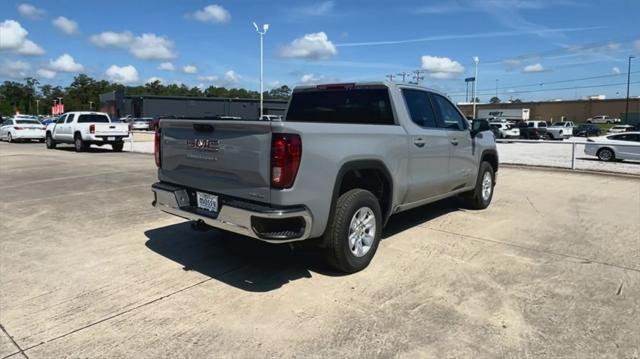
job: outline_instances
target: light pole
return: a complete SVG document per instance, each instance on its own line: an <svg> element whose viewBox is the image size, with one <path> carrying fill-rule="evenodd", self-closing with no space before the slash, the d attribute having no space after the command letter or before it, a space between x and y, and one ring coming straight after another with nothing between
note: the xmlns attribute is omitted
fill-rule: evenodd
<svg viewBox="0 0 640 359"><path fill-rule="evenodd" d="M36 100L36 115L39 116L39 101L41 100L37 99Z"/></svg>
<svg viewBox="0 0 640 359"><path fill-rule="evenodd" d="M630 73L631 73L630 69L631 63L631 59L636 58L633 56L629 56L628 61L628 69L627 76L628 74L627 85L626 102L625 117L625 121L628 125L629 100L629 95L630 77Z"/></svg>
<svg viewBox="0 0 640 359"><path fill-rule="evenodd" d="M478 69L479 57L475 56L473 59L475 63L475 75L473 85L473 118L475 121L476 117L476 91L477 87Z"/></svg>
<svg viewBox="0 0 640 359"><path fill-rule="evenodd" d="M94 103L93 101L89 101L89 109L90 111L93 110L93 103Z"/></svg>
<svg viewBox="0 0 640 359"><path fill-rule="evenodd" d="M261 120L264 114L263 101L263 72L263 38L269 28L269 24L263 24L261 32L258 26L254 21L253 24L257 32L260 36L260 118Z"/></svg>

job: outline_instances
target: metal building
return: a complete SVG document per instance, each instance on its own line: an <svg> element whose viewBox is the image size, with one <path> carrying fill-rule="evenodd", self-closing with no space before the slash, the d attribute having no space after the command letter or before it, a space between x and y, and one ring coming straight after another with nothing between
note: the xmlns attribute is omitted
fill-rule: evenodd
<svg viewBox="0 0 640 359"><path fill-rule="evenodd" d="M136 117L173 116L182 117L200 117L229 116L240 117L244 119L257 119L259 115L259 99L226 98L148 95L136 96L127 95L120 91L100 94L100 111L108 113L113 118L120 118L129 115ZM288 100L264 100L264 114L277 115L284 115Z"/></svg>

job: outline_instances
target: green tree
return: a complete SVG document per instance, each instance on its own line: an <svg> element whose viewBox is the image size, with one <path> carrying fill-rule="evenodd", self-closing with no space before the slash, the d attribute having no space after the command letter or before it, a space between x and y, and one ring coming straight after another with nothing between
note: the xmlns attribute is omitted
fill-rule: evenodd
<svg viewBox="0 0 640 359"><path fill-rule="evenodd" d="M492 104L497 104L501 102L501 100L497 97L495 96L491 98L489 102Z"/></svg>

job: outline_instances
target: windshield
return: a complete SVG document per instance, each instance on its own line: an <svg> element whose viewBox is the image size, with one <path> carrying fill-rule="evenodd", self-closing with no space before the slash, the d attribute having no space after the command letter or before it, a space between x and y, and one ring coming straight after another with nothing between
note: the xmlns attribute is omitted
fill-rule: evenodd
<svg viewBox="0 0 640 359"><path fill-rule="evenodd" d="M40 125L41 123L39 121L35 120L34 120L19 119L15 120L16 124L33 124Z"/></svg>
<svg viewBox="0 0 640 359"><path fill-rule="evenodd" d="M550 127L561 127L565 125L567 123L563 122L555 122L557 123L553 123Z"/></svg>
<svg viewBox="0 0 640 359"><path fill-rule="evenodd" d="M78 123L108 123L110 122L107 116L103 115L95 114L83 114L79 116Z"/></svg>

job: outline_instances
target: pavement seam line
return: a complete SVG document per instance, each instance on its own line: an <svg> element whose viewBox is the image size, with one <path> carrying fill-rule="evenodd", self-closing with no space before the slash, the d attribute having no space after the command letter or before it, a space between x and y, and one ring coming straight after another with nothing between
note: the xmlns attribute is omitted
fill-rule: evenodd
<svg viewBox="0 0 640 359"><path fill-rule="evenodd" d="M617 268L619 269L632 271L640 273L640 269L633 268L611 263L594 260L589 258L576 256L562 253L538 249L522 245L491 239L474 236L430 227L419 225L420 227L435 231L459 236L477 241L486 242L508 246L530 251L566 258L576 259L581 261L585 264L592 263Z"/></svg>
<svg viewBox="0 0 640 359"><path fill-rule="evenodd" d="M19 353L22 354L23 357L28 359L28 357L25 353L24 351L18 344L11 335L10 335L2 324L0 324L0 328L4 334L8 337L13 344L19 351L4 357L5 358L15 355Z"/></svg>
<svg viewBox="0 0 640 359"><path fill-rule="evenodd" d="M41 342L21 350L23 352L33 349L40 346L63 338L96 325L110 320L120 316L134 311L140 308L147 306L188 290L212 280L221 277L238 270L242 269L249 265L245 264L222 272L216 275L197 282L191 285L182 288L159 297L136 306L115 314L111 315L89 324L75 329L71 331Z"/></svg>

